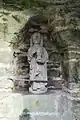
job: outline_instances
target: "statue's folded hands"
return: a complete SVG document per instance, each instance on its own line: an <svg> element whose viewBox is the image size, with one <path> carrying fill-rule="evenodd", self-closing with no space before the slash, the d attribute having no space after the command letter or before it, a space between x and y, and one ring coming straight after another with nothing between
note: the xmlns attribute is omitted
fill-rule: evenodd
<svg viewBox="0 0 80 120"><path fill-rule="evenodd" d="M36 62L39 64L43 64L41 65L45 64L45 61L42 59L36 59Z"/></svg>

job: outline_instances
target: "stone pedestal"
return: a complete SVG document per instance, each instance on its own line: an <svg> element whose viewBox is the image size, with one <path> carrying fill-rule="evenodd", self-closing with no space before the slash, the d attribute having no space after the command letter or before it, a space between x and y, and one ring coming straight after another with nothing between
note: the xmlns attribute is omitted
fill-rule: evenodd
<svg viewBox="0 0 80 120"><path fill-rule="evenodd" d="M43 94L47 92L47 86L46 88L47 83L39 82L40 83L34 82L33 83L29 89L29 92L35 94Z"/></svg>
<svg viewBox="0 0 80 120"><path fill-rule="evenodd" d="M57 120L74 120L72 119L72 115L71 106L72 106L71 101L69 97L69 94L61 92L62 91L54 91L53 93L42 95L24 95L17 93L4 92L0 92L0 119L2 120L6 119L7 120L25 120L25 119L27 120L28 114L30 114L31 120L54 120L52 119Z"/></svg>

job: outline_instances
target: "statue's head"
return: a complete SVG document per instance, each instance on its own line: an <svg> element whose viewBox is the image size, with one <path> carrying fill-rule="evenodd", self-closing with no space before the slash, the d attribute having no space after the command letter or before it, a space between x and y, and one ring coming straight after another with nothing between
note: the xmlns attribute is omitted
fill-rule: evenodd
<svg viewBox="0 0 80 120"><path fill-rule="evenodd" d="M33 44L40 44L41 37L40 33L34 33L32 37L33 39Z"/></svg>
<svg viewBox="0 0 80 120"><path fill-rule="evenodd" d="M41 34L36 32L37 33L34 33L31 37L31 46L33 46L33 44L41 44L39 45L43 46L43 42L42 35Z"/></svg>

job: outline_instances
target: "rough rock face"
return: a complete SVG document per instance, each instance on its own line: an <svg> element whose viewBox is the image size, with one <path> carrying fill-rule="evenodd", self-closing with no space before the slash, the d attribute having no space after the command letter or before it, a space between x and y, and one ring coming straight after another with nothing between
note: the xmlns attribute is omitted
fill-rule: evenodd
<svg viewBox="0 0 80 120"><path fill-rule="evenodd" d="M14 58L15 70L15 75L17 75L20 76L20 78L18 79L24 79L28 81L29 79L29 65L27 59L27 52L30 45L30 36L35 32L39 32L44 35L44 46L46 49L49 55L48 70L48 78L50 82L49 81L49 85L52 80L56 80L57 77L64 76L60 79L65 79L65 81L63 81L67 87L69 87L68 83L71 82L78 82L79 76L79 67L77 66L75 66L79 64L79 57L80 59L79 52L79 42L75 43L75 42L78 38L79 37L77 33L75 31L75 33L77 36L73 38L74 32L71 31L67 29L64 30L65 27L62 26L60 24L56 25L50 32L49 27L50 27L49 25L52 24L54 26L54 24L50 23L48 24L48 19L43 16L39 15L34 15L36 16L31 17L22 29L20 30L19 35L19 39L17 43L18 44L14 44L14 50L13 48L14 53L13 54ZM54 34L54 30L58 30L60 31L56 31ZM56 29L60 27L61 26L61 29ZM21 78L21 76L19 75L22 75L23 77ZM58 84L62 84L62 81L61 83ZM54 83L56 84L55 81Z"/></svg>
<svg viewBox="0 0 80 120"><path fill-rule="evenodd" d="M34 31L34 30L29 28L36 28L35 29L36 32L37 30L43 33L45 31L46 34L46 30L47 29L48 31L51 35L53 44L55 44L56 47L58 52L56 53L60 54L61 58L59 59L63 59L61 65L62 63L63 75L65 80L65 84L67 84L66 81L70 81L70 82L74 81L78 82L79 78L80 80L79 76L80 72L79 67L75 67L75 66L79 66L79 55L80 49L79 51L80 43L79 41L80 37L79 32L80 28L80 24L79 7L79 0L75 1L69 0L51 0L47 1L43 0L36 0L36 5L34 0L33 1L33 3L31 0L28 2L22 2L16 1L16 8L15 8L15 0L9 0L5 1L2 1L6 4L3 4L4 8L6 5L6 9L8 7L10 11L11 6L11 4L14 11L14 7L15 9L20 10L22 8L28 8L30 7L33 12L33 14L35 14L37 13L46 17L48 19L42 19L45 17L40 17L38 14L38 20L36 16L32 17L27 24L28 25L24 25L25 32L23 35L26 33L27 33L28 28L30 33L33 31ZM16 72L19 74L26 74L27 71L28 73L28 64L26 68L25 69L24 64L22 61L22 64L18 65L16 69L19 68L19 71ZM19 15L17 15L13 14L12 16L16 21L20 23L22 21L19 19ZM24 49L25 50L21 50L18 45L18 49L21 53L19 54L24 54L21 52L26 51L27 51L28 47L27 49L23 47ZM15 61L22 59L23 59L18 53L18 57ZM43 22L47 28L44 30L45 27L43 27ZM52 64L50 60L49 66L52 66ZM6 22L7 20L2 17L2 19ZM56 62L55 65L56 66L60 63ZM5 14L5 12L4 11L5 16L8 15L9 15L9 13ZM52 71L48 73L53 75ZM24 37L24 41L26 38L27 34ZM25 43L26 45L24 46L30 45L27 43ZM54 70L54 74L56 74L56 70ZM4 34L7 30L5 28ZM29 33L29 35L27 39L29 39L30 34ZM52 59L52 56L50 56L50 59ZM45 46L47 43L48 42L45 42ZM32 9L35 7L35 10ZM74 46L74 48L70 47L73 46ZM20 6L17 7L17 4L18 5ZM5 27L7 25L6 23ZM23 44L25 44L24 43L20 43ZM49 52L51 51L49 50L48 50ZM26 58L26 57L24 58L25 60ZM2 2L0 3L2 4ZM26 64L25 65L26 67Z"/></svg>
<svg viewBox="0 0 80 120"><path fill-rule="evenodd" d="M44 46L48 52L50 60L48 64L48 68L49 86L57 84L58 88L62 86L59 86L60 85L62 81L57 81L52 81L52 78L60 75L60 72L64 78L64 82L67 87L69 87L69 82L74 82L74 80L77 84L80 79L80 4L79 0L37 0L35 1L39 1L37 7L32 7L37 9L35 10L31 10L35 12L33 14L26 11L24 16L22 9L19 5L21 5L20 0L4 0L5 1L0 1L0 13L0 118L3 120L3 119L10 120L8 119L13 120L13 115L15 119L19 119L19 117L24 109L28 107L32 110L35 108L37 111L39 107L42 111L43 107L46 111L46 109L43 105L47 106L48 110L50 109L49 113L50 112L54 110L54 116L51 120L54 118L59 120L62 119L62 120L69 119L71 120L72 117L70 113L71 112L75 113L73 115L74 119L80 120L80 90L78 89L79 90L73 89L77 92L72 91L74 92L71 94L71 99L74 98L72 101L72 111L70 111L71 105L68 100L66 95L60 98L62 99L57 99L61 94L61 92L57 94L58 93L54 93L48 96L46 95L38 96L40 97L34 96L27 96L19 94L12 94L11 92L14 87L13 85L17 86L18 84L20 87L26 87L27 89L27 81L25 86L25 80L29 80L28 72L29 74L29 66L28 64L26 54L27 56L27 51L29 47L29 38L32 33L32 32L37 31L47 34L47 29L49 33L47 36L48 36L48 40L47 41L45 37L44 44ZM22 36L19 42L17 42L13 39L12 41L12 39L15 35L21 31L19 31L20 27L23 31L22 27L27 30L24 32L30 33L25 36L23 41ZM34 16L33 20L29 22L27 28L25 28L25 22L26 24L28 18L34 14L37 14L35 13L42 15L42 14L48 18L47 20L43 19L43 16L42 19L38 18L38 22ZM6 42L15 43L14 48L13 46L13 51L11 51ZM12 57L13 54L14 65L13 72L12 70L12 66L9 64ZM12 79L5 79L10 77L12 74L13 73L15 77L10 81ZM32 1L30 5L28 2L28 6L32 8L31 6L33 2ZM16 78L16 82L13 84L13 80L15 80ZM16 13L15 9L20 10ZM59 115L60 113L61 118L57 116L55 115ZM26 4L27 2L23 5L27 8ZM8 10L4 10L5 7ZM27 32L28 28L30 32ZM15 1L17 1L16 4L15 6ZM43 24L42 20L43 22L44 20L44 26ZM35 29L31 29L35 27L36 25ZM49 39L49 34L51 35L50 37ZM26 39L27 35L28 35L28 38ZM34 106L31 108L32 104ZM46 119L50 120L50 118ZM10 2L13 1L12 3ZM40 24L41 21L41 26Z"/></svg>
<svg viewBox="0 0 80 120"><path fill-rule="evenodd" d="M48 78L49 82L48 84L50 87L52 83L52 86L59 88L61 88L62 80L64 78L60 78L60 76L62 76L61 56L60 54L61 54L57 49L55 44L51 41L50 34L49 36L48 30L46 26L47 26L47 21L44 17L37 15L39 16L35 16L31 17L23 29L20 31L22 36L21 37L23 38L22 41L20 37L20 41L21 42L17 43L17 48L15 44L13 51L15 52L13 54L14 58L14 62L15 66L14 67L15 71L14 75L19 77L15 78L16 79L20 80L21 79L25 81L29 81L29 65L27 59L27 52L30 46L30 37L35 31L36 33L36 31L41 33L44 37L43 45L46 49L48 53L49 57L48 66L47 64L48 74ZM37 20L41 18L43 18L39 21ZM53 81L56 81L54 83L53 85ZM26 31L25 33L24 35L24 31ZM55 80L58 80L58 81L57 81ZM58 82L59 81L59 85Z"/></svg>

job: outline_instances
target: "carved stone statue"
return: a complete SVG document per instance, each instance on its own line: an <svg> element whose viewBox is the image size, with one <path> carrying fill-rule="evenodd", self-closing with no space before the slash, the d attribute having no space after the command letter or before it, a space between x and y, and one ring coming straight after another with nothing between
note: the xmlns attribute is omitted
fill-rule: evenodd
<svg viewBox="0 0 80 120"><path fill-rule="evenodd" d="M43 46L43 39L41 34L39 33L34 33L31 38L30 41L30 47L28 51L28 59L30 66L30 81L33 81L32 87L33 91L41 90L41 87L43 89L45 85L46 84L42 82L47 82L47 66L48 58L48 54L46 50Z"/></svg>

